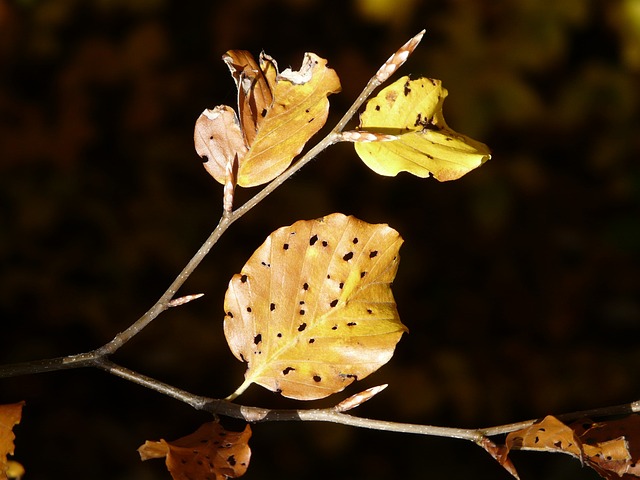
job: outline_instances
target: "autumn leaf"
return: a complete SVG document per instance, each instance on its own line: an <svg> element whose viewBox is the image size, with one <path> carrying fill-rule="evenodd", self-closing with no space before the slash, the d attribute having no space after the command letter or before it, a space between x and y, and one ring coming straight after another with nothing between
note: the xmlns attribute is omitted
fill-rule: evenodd
<svg viewBox="0 0 640 480"><path fill-rule="evenodd" d="M355 141L355 150L366 165L380 175L394 176L403 170L423 178L432 175L439 181L455 180L484 163L491 157L487 146L450 129L445 122L442 109L448 91L443 88L440 81L427 78L411 80L406 75L380 91L378 95L369 101L360 118L359 131L366 133L345 137L344 140Z"/></svg>
<svg viewBox="0 0 640 480"><path fill-rule="evenodd" d="M285 170L302 150L309 139L322 128L327 119L329 107L328 95L340 91L340 82L334 70L327 67L327 61L312 53L306 53L299 71L285 70L279 74L275 60L265 54L261 54L259 65L248 51L230 50L223 58L229 67L238 89L238 104L239 118L230 107L220 106L203 112L197 121L194 134L195 147L207 170L218 182L225 184L228 163L237 159L238 165L237 184L244 187L255 186L269 182Z"/></svg>
<svg viewBox="0 0 640 480"><path fill-rule="evenodd" d="M197 478L209 478L219 480L241 477L247 470L251 453L248 443L251 433L250 425L246 425L244 432L235 432L227 431L217 422L210 422L204 424L194 433L172 442L168 442L162 439L158 441L146 441L138 450L142 460L166 457L167 468L172 476L173 480L189 480Z"/></svg>
<svg viewBox="0 0 640 480"><path fill-rule="evenodd" d="M399 262L398 251L402 241L398 233L387 225L372 225L350 216L333 214L317 220L300 221L272 233L231 280L225 298L224 332L234 356L248 364L244 382L230 398L234 398L253 382L287 397L306 400L322 398L342 390L355 380L364 378L375 371L392 357L395 346L407 328L400 322L391 287Z"/></svg>
<svg viewBox="0 0 640 480"><path fill-rule="evenodd" d="M553 416L548 416L543 420L523 429L508 434L506 440L506 451L514 449L531 450L564 453L574 456L607 479L630 479L640 477L640 468L638 464L640 457L640 417L636 414L621 419L596 423L588 419L581 419L568 426Z"/></svg>
<svg viewBox="0 0 640 480"><path fill-rule="evenodd" d="M7 455L14 455L14 444L15 436L13 432L13 427L19 423L21 419L22 409L24 402L19 402L14 404L0 405L0 480L4 480L8 478L17 478L19 473L24 473L22 466L16 462L7 460Z"/></svg>

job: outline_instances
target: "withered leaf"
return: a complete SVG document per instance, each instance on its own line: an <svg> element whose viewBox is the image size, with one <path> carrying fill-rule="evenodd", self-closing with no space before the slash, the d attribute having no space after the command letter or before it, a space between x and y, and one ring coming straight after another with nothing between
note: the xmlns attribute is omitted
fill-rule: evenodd
<svg viewBox="0 0 640 480"><path fill-rule="evenodd" d="M237 184L244 187L250 187L267 183L285 170L302 150L307 142L326 122L329 106L328 95L340 91L340 82L334 70L327 67L327 61L312 53L306 53L299 72L288 69L279 74L275 60L265 54L261 55L258 64L249 52L241 50L230 50L222 57L229 68L238 88L238 101L239 119L229 106L219 106L211 110L205 110L196 123L194 138L197 154L204 158L207 170L218 182L225 184L227 164L237 158L238 171Z"/></svg>
<svg viewBox="0 0 640 480"><path fill-rule="evenodd" d="M224 332L234 356L248 364L244 382L232 397L238 396L250 383L256 383L287 397L306 400L321 398L340 391L357 379L363 379L391 359L396 345L406 328L400 321L391 289L399 261L398 251L402 241L398 233L387 225L372 225L350 216L333 214L317 220L301 221L274 231L248 260L241 272L231 279L225 298Z"/></svg>
<svg viewBox="0 0 640 480"><path fill-rule="evenodd" d="M196 151L203 160L205 169L212 176L220 183L225 184L228 171L227 167L237 155L238 162L246 155L247 149L235 112L230 107L222 105L210 110L205 110L199 117L196 122L194 134L194 140Z"/></svg>
<svg viewBox="0 0 640 480"><path fill-rule="evenodd" d="M553 416L547 416L541 421L523 429L508 434L506 440L506 447L510 450L516 449L525 450L531 450L566 453L582 460L583 455L581 442L572 429Z"/></svg>
<svg viewBox="0 0 640 480"><path fill-rule="evenodd" d="M174 480L190 480L198 478L210 478L218 480L241 477L247 470L251 454L248 442L251 435L250 425L246 425L245 430L241 432L233 432L225 430L218 422L210 422L202 425L196 432L172 442L168 442L162 439L158 441L146 441L138 450L142 460L166 457L167 468Z"/></svg>
<svg viewBox="0 0 640 480"><path fill-rule="evenodd" d="M22 409L24 402L19 402L12 404L0 405L0 479L13 478L14 476L10 470L17 471L24 471L21 465L7 459L7 455L14 455L14 444L15 436L13 432L13 427L19 423L21 419Z"/></svg>

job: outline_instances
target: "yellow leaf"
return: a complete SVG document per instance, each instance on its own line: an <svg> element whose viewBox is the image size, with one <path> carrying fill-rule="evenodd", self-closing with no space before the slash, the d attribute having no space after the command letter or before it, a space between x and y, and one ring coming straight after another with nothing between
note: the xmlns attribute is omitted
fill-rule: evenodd
<svg viewBox="0 0 640 480"><path fill-rule="evenodd" d="M138 450L142 460L166 457L166 465L174 480L186 480L198 478L209 478L219 480L241 477L247 470L251 453L248 443L251 433L250 425L246 426L243 432L226 431L218 422L210 422L202 425L196 432L177 440L169 442L162 439L158 441L146 441Z"/></svg>
<svg viewBox="0 0 640 480"><path fill-rule="evenodd" d="M286 70L279 74L275 60L265 54L260 54L259 65L248 51L230 50L222 57L229 68L238 88L238 102L239 120L232 108L224 105L203 112L196 124L194 135L196 152L203 158L206 170L220 183L225 184L227 177L227 167L236 157L238 167L237 184L244 187L256 186L269 182L285 170L302 150L307 142L326 122L329 106L328 95L340 91L340 82L334 70L327 67L327 61L312 53L306 53L300 71Z"/></svg>
<svg viewBox="0 0 640 480"><path fill-rule="evenodd" d="M312 53L306 53L300 70L295 72L288 69L276 76L272 87L273 105L268 109L246 156L239 165L238 176L238 185L246 187L259 185L270 181L287 168L303 148L306 142L326 123L329 107L328 94L340 92L340 82L334 70L327 67L327 61ZM267 62L263 61L263 67L267 81L275 72L275 63L271 61Z"/></svg>
<svg viewBox="0 0 640 480"><path fill-rule="evenodd" d="M247 262L240 273L233 277L226 292L224 329L228 344L236 357L248 364L244 382L232 397L239 395L252 382L288 397L305 400L322 398L342 390L355 380L364 378L375 371L392 357L395 346L406 329L400 321L391 289L399 261L398 253L402 240L398 233L387 225L372 225L350 216L333 214L317 220L300 221L272 233Z"/></svg>
<svg viewBox="0 0 640 480"><path fill-rule="evenodd" d="M491 157L487 146L452 130L447 125L443 117L442 108L447 92L442 86L440 81L427 78L411 80L406 75L379 92L377 96L369 101L361 116L359 129L368 132L400 136L397 140L379 142L375 141L355 142L356 151L365 164L380 175L394 176L403 170L423 178L432 175L439 181L455 180L483 163Z"/></svg>

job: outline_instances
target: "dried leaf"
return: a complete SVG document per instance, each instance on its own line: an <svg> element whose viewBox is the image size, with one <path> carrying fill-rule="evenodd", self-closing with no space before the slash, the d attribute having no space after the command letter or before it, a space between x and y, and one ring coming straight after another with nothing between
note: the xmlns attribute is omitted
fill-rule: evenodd
<svg viewBox="0 0 640 480"><path fill-rule="evenodd" d="M275 60L262 53L258 64L249 52L241 50L230 50L222 57L229 68L238 88L238 103L239 119L229 106L219 106L211 110L205 110L196 123L194 138L197 153L204 159L207 171L220 183L225 184L226 176L226 166L236 157L238 162L237 185L249 187L267 183L285 170L302 150L307 141L326 123L329 106L328 95L340 91L340 82L334 70L327 67L327 61L312 53L306 53L300 71L287 69L279 74Z"/></svg>
<svg viewBox="0 0 640 480"><path fill-rule="evenodd" d="M399 136L399 140L379 142L355 142L355 150L366 165L380 175L394 176L403 170L423 178L432 175L440 181L455 180L482 164L491 157L487 146L450 129L444 119L442 108L447 92L442 86L440 81L426 78L411 80L406 75L379 92L377 96L369 101L361 116L359 129L374 133Z"/></svg>
<svg viewBox="0 0 640 480"><path fill-rule="evenodd" d="M272 85L273 104L266 112L255 137L249 145L250 149L244 160L239 162L238 185L245 187L256 186L270 181L287 168L301 151L308 140L321 129L327 119L329 107L328 94L340 92L340 83L337 75L333 69L327 68L327 61L312 53L306 53L300 71L286 70L275 77ZM267 62L267 65L272 73L276 63ZM271 75L264 74L267 79Z"/></svg>
<svg viewBox="0 0 640 480"><path fill-rule="evenodd" d="M142 460L166 457L166 465L174 480L189 480L197 478L209 478L219 480L241 477L247 470L251 453L248 442L252 432L248 424L243 432L233 432L227 431L217 422L210 422L204 424L194 433L172 442L168 442L162 439L158 441L146 441L138 450Z"/></svg>
<svg viewBox="0 0 640 480"><path fill-rule="evenodd" d="M239 163L248 150L235 112L230 107L224 105L216 107L212 110L204 110L195 123L194 140L196 151L203 160L205 169L220 183L224 185L228 176L228 165L237 157Z"/></svg>
<svg viewBox="0 0 640 480"><path fill-rule="evenodd" d="M487 437L481 437L483 438L477 443L486 451L515 478L519 480L519 476L512 462L508 457L508 447L501 445L497 445Z"/></svg>
<svg viewBox="0 0 640 480"><path fill-rule="evenodd" d="M581 442L572 429L553 416L547 416L540 422L520 430L508 434L506 440L506 446L508 450L516 449L566 453L582 460L583 455Z"/></svg>
<svg viewBox="0 0 640 480"><path fill-rule="evenodd" d="M228 66L235 81L238 91L238 109L240 121L247 145L251 145L268 111L272 107L273 98L271 87L264 72L271 72L270 76L273 84L273 72L277 73L277 67L274 60L263 52L260 56L260 65L258 65L250 52L242 50L230 50L222 58Z"/></svg>
<svg viewBox="0 0 640 480"><path fill-rule="evenodd" d="M228 344L236 357L248 364L244 382L232 397L237 396L252 382L288 397L304 400L322 398L342 390L356 379L362 379L379 368L391 358L396 345L406 328L400 321L391 289L391 283L396 273L399 260L398 251L403 240L396 231L386 225L372 225L350 216L333 214L318 220L301 221L273 232L246 263L241 272L233 277L226 292L224 329Z"/></svg>
<svg viewBox="0 0 640 480"><path fill-rule="evenodd" d="M0 405L0 480L16 477L15 471L24 471L21 465L7 460L7 455L14 455L14 444L15 436L13 432L13 427L19 423L21 419L22 409L24 402L19 402L14 404Z"/></svg>
<svg viewBox="0 0 640 480"><path fill-rule="evenodd" d="M619 478L623 476L627 478L640 477L640 415L631 415L621 419L594 423L588 419L583 419L573 423L571 427L579 434L586 456L587 463L605 478Z"/></svg>

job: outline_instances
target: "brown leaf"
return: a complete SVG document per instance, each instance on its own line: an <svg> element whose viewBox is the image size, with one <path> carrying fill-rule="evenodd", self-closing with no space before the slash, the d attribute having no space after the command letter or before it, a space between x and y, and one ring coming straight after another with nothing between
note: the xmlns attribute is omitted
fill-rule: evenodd
<svg viewBox="0 0 640 480"><path fill-rule="evenodd" d="M166 465L174 480L212 479L223 480L242 476L247 470L251 453L248 443L251 433L250 425L246 425L244 432L233 432L227 431L217 422L210 422L204 424L194 433L172 442L168 442L162 439L158 441L146 441L138 450L142 460L166 457Z"/></svg>
<svg viewBox="0 0 640 480"><path fill-rule="evenodd" d="M14 470L19 464L7 461L7 455L13 455L14 451L14 442L15 436L13 432L13 427L20 422L21 418L22 408L25 402L19 402L14 404L0 405L0 480L7 479L11 463Z"/></svg>
<svg viewBox="0 0 640 480"><path fill-rule="evenodd" d="M203 160L205 168L219 183L225 184L228 174L227 166L233 161L236 155L239 163L246 154L247 147L235 113L229 106L216 106L213 110L204 110L195 123L194 140L196 151Z"/></svg>
<svg viewBox="0 0 640 480"><path fill-rule="evenodd" d="M566 453L582 460L583 455L581 442L572 429L553 416L547 416L540 422L520 430L508 434L506 440L506 446L508 450L516 449Z"/></svg>
<svg viewBox="0 0 640 480"><path fill-rule="evenodd" d="M571 426L579 435L584 447L587 463L605 478L629 478L640 477L640 415L631 415L622 419L599 422L594 422L588 419L584 419L574 422Z"/></svg>
<svg viewBox="0 0 640 480"><path fill-rule="evenodd" d="M274 60L263 52L260 56L260 66L256 63L251 53L243 50L230 50L222 58L228 66L235 81L238 91L238 109L241 126L245 136L246 144L251 146L262 123L273 103L273 96L265 72L272 72L277 73L277 67Z"/></svg>
<svg viewBox="0 0 640 480"><path fill-rule="evenodd" d="M361 379L374 372L391 358L395 347L406 328L400 321L391 287L399 262L398 253L402 240L398 233L387 225L372 225L350 216L333 214L317 220L300 221L272 233L247 262L240 273L232 277L226 294L224 330L227 341L235 356L248 364L244 382L231 398L235 398L252 382L288 397L304 400L322 398L340 391L357 379Z"/></svg>
<svg viewBox="0 0 640 480"><path fill-rule="evenodd" d="M497 445L487 437L482 437L481 441L477 443L486 451L515 478L519 480L519 476L512 462L508 457L508 447L501 445Z"/></svg>

